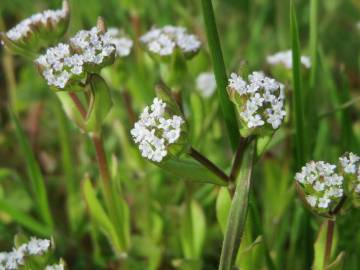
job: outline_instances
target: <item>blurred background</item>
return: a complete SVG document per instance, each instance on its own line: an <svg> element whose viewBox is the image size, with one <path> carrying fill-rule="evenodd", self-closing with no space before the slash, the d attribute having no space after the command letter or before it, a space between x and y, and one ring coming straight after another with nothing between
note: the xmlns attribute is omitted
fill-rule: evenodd
<svg viewBox="0 0 360 270"><path fill-rule="evenodd" d="M153 26L173 25L182 26L197 34L205 44L203 50L188 63L189 76L185 86L194 91L191 125L195 127L192 136L192 144L223 169L230 169L231 155L215 97L204 99L196 93L195 80L199 73L212 70L208 51L200 1L134 0L70 0L71 12L70 26L66 36L70 37L81 29L88 29L95 25L98 16L102 16L107 25L123 29L135 42L131 55L116 66L103 70L103 75L110 85L115 106L107 119L104 136L106 151L112 162L122 196L130 210L131 248L128 255L128 269L197 269L186 266L188 261L208 270L217 269L223 234L217 222L215 209L218 189L211 185L194 185L190 186L141 159L129 136L129 131L138 113L154 98L154 86L161 76L160 67L143 52L136 40ZM28 160L21 149L8 112L9 108L18 116L45 180L55 226L52 234L56 244L54 257L62 257L67 263L69 269L121 269L121 259L112 252L111 244L89 217L81 192L81 183L85 175L94 181L98 176L93 149L87 136L81 133L66 117L55 95L51 92L30 61L10 54L0 46L0 252L12 248L14 235L19 233L48 237L25 222L22 213L37 220L34 205L34 195L29 187ZM334 162L345 151L360 152L360 2L356 0L318 0L317 47L316 51L317 65L316 83L310 99L306 101L306 125L310 140L310 158ZM294 165L291 145L292 127L288 125L277 132L270 149L256 167L252 197L243 250L240 255L243 269L268 269L266 253L271 257L277 269L309 269L313 256L312 245L321 221L306 210L298 199L293 185ZM244 60L251 70L263 70L271 74L272 70L266 63L266 56L291 47L289 15L289 0L216 0L213 1L227 72L237 71ZM336 254L343 250L346 254L345 264L342 269L353 270L360 269L360 210L352 210L351 214L338 218ZM39 0L1 0L0 5L0 31L6 31L31 14L47 9L61 8L61 1ZM181 223L184 212L184 202L190 189L198 214L193 222L198 223L204 235L197 251L190 254L184 247L184 241L192 241L183 232ZM302 54L310 56L310 1L295 1L298 19ZM304 71L304 84L307 88L310 77L309 71ZM291 81L284 81L289 86L287 95L291 96Z"/></svg>

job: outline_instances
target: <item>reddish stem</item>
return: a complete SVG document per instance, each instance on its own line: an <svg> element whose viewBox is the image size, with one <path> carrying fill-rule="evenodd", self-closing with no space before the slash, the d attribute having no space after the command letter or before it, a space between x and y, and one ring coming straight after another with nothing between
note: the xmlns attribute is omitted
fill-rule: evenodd
<svg viewBox="0 0 360 270"><path fill-rule="evenodd" d="M83 105L80 100L76 94L77 93L71 92L69 92L69 95L73 101L78 110L84 119L86 118L86 115L87 113Z"/></svg>
<svg viewBox="0 0 360 270"><path fill-rule="evenodd" d="M329 261L331 254L332 243L333 241L334 229L335 221L331 219L328 219L327 226L327 233L325 250L324 259L324 265L323 269L325 270L329 262Z"/></svg>

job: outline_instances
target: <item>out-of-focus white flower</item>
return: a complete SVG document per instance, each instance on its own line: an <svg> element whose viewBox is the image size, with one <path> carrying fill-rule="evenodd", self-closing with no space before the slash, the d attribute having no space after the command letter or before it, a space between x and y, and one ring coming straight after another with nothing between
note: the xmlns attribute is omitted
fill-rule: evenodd
<svg viewBox="0 0 360 270"><path fill-rule="evenodd" d="M37 27L41 24L44 27L48 25L54 26L61 20L66 18L68 12L64 8L57 10L46 10L42 12L35 14L30 17L25 19L9 30L6 34L9 39L13 41L16 41L23 38L27 37L31 32L33 28Z"/></svg>
<svg viewBox="0 0 360 270"><path fill-rule="evenodd" d="M146 47L150 52L157 54L161 56L167 56L172 54L176 48L179 48L183 53L187 54L191 53L195 53L199 50L201 46L201 42L196 36L192 34L188 34L186 29L182 27L177 27L168 25L161 28L154 28L142 36L141 35L140 40Z"/></svg>
<svg viewBox="0 0 360 270"><path fill-rule="evenodd" d="M240 100L237 104L241 120L246 123L247 127L251 129L269 124L273 129L277 129L281 124L287 112L284 109L284 86L276 80L265 76L263 72L256 71L248 76L248 81L246 81L241 77L234 73L231 74L228 84L228 90L232 92L231 96L235 96L235 100Z"/></svg>
<svg viewBox="0 0 360 270"><path fill-rule="evenodd" d="M64 265L61 263L57 264L55 264L46 266L45 270L64 270Z"/></svg>
<svg viewBox="0 0 360 270"><path fill-rule="evenodd" d="M350 176L349 182L350 181L349 185L351 190L349 191L351 192L353 191L359 195L360 195L360 157L352 152L348 152L343 155L339 158L339 162L341 167L344 172L345 177Z"/></svg>
<svg viewBox="0 0 360 270"><path fill-rule="evenodd" d="M134 140L138 145L142 155L144 157L155 162L161 162L168 152L167 148L178 140L181 134L181 126L183 125L184 121L181 116L175 115L167 118L165 110L167 105L160 98L155 98L152 105L145 108L140 116L140 119L135 123L134 127L131 131L131 134Z"/></svg>
<svg viewBox="0 0 360 270"><path fill-rule="evenodd" d="M312 161L303 166L302 169L295 176L295 180L302 186L306 196L306 200L313 209L319 212L327 212L340 201L344 194L343 183L343 177L335 172L336 165L330 164L323 161Z"/></svg>
<svg viewBox="0 0 360 270"><path fill-rule="evenodd" d="M54 47L47 49L46 53L38 57L35 61L39 68L42 75L46 80L49 85L63 90L71 80L80 79L88 67L94 67L101 68L110 59L115 53L115 46L112 41L112 39L102 33L97 27L94 27L90 30L80 30L74 37L70 39L70 45L61 43Z"/></svg>
<svg viewBox="0 0 360 270"><path fill-rule="evenodd" d="M290 50L286 50L288 51L284 51L276 53L267 57L267 62L271 65L276 65L280 64L284 65L287 69L292 69L292 51ZM300 60L302 65L306 68L310 68L311 66L311 61L309 57L307 56L301 56Z"/></svg>
<svg viewBox="0 0 360 270"><path fill-rule="evenodd" d="M23 265L27 256L41 255L48 251L50 247L50 240L44 239L39 239L32 237L28 243L23 244L17 248L13 248L12 252L4 252L0 253L0 269L6 269L10 270L17 269Z"/></svg>
<svg viewBox="0 0 360 270"><path fill-rule="evenodd" d="M203 97L207 98L213 95L213 94L216 89L216 82L214 74L211 72L204 72L200 74L199 75L196 80L196 86L200 93Z"/></svg>
<svg viewBox="0 0 360 270"><path fill-rule="evenodd" d="M115 45L116 49L116 56L119 57L124 57L129 55L133 46L133 41L130 39L121 34L120 30L118 28L112 27L113 28L109 28L105 34L105 39L108 39L107 43L111 43Z"/></svg>

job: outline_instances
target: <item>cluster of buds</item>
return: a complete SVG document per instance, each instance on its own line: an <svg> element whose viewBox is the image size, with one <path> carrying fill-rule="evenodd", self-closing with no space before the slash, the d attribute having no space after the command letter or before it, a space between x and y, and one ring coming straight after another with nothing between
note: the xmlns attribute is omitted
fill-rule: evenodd
<svg viewBox="0 0 360 270"><path fill-rule="evenodd" d="M292 51L290 50L286 50L288 51L282 51L274 54L267 57L267 63L270 65L274 66L278 65L282 65L287 69L292 69ZM301 56L300 61L303 66L308 69L311 67L311 61L309 57L307 56Z"/></svg>
<svg viewBox="0 0 360 270"><path fill-rule="evenodd" d="M12 52L27 55L30 53L36 54L43 48L55 43L63 36L67 29L69 21L69 15L70 15L68 2L64 0L62 9L56 10L48 10L35 14L30 17L25 19L5 33L2 33L2 40L6 47Z"/></svg>
<svg viewBox="0 0 360 270"><path fill-rule="evenodd" d="M86 78L87 73L97 73L104 67L113 63L115 56L123 57L129 54L131 49L132 41L126 38L114 37L115 30L104 31L98 27L94 27L90 30L80 30L75 36L71 38L69 44L65 44L61 43L54 47L48 49L45 54L38 57L35 61L40 72L47 82L49 86L52 86L59 90L63 90L74 82L78 82Z"/></svg>
<svg viewBox="0 0 360 270"><path fill-rule="evenodd" d="M266 77L263 72L255 71L248 76L248 81L246 81L240 76L234 73L232 73L229 79L228 90L231 99L236 105L243 126L241 133L245 136L252 134L259 134L265 131L278 129L286 116L286 112L284 108L284 101L285 97L283 85L272 78Z"/></svg>
<svg viewBox="0 0 360 270"><path fill-rule="evenodd" d="M160 162L170 153L176 155L179 149L172 147L182 145L181 140L185 131L185 122L181 116L172 114L173 113L164 101L158 98L155 98L151 106L147 106L143 111L138 122L135 123L134 127L131 131L131 134L134 140L138 145L142 156L154 162Z"/></svg>
<svg viewBox="0 0 360 270"><path fill-rule="evenodd" d="M357 201L360 197L360 157L352 153L346 153L339 158L339 166L327 163L323 161L312 161L303 166L300 172L295 175L295 179L299 184L304 192L307 203L316 213L323 214L332 214L341 201L345 196L350 199L355 206L357 206Z"/></svg>
<svg viewBox="0 0 360 270"><path fill-rule="evenodd" d="M21 245L19 247L15 248L10 252L0 252L0 269L7 269L11 270L14 269L18 269L25 264L25 260L27 256L34 256L41 255L48 251L51 245L50 240L44 239L31 238L29 242Z"/></svg>
<svg viewBox="0 0 360 270"><path fill-rule="evenodd" d="M196 79L196 87L202 97L207 98L211 97L215 91L217 86L214 74L211 72L204 72L200 74L199 74L197 78Z"/></svg>
<svg viewBox="0 0 360 270"><path fill-rule="evenodd" d="M177 27L168 25L161 28L154 28L142 36L141 36L140 40L151 54L162 56L168 56L173 54L176 50L182 53L186 57L190 57L196 54L199 50L201 46L201 42L196 36L192 34L188 34L186 29L182 27Z"/></svg>

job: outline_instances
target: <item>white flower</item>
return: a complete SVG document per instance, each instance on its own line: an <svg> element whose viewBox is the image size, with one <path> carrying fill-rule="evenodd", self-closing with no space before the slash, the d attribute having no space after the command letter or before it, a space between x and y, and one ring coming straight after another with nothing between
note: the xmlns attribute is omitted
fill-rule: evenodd
<svg viewBox="0 0 360 270"><path fill-rule="evenodd" d="M167 155L167 148L178 140L181 134L181 127L184 121L180 116L175 115L171 117L167 117L165 112L166 104L161 99L155 98L152 105L145 108L140 116L140 119L135 123L134 128L130 131L135 143L137 143L141 152L142 156L155 162L161 162L163 158Z"/></svg>
<svg viewBox="0 0 360 270"><path fill-rule="evenodd" d="M55 264L46 266L45 270L64 270L64 266L61 262L60 264Z"/></svg>
<svg viewBox="0 0 360 270"><path fill-rule="evenodd" d="M30 241L28 242L27 246L27 250L30 255L37 255L42 254L47 251L50 247L50 240L46 239L39 239L32 237Z"/></svg>
<svg viewBox="0 0 360 270"><path fill-rule="evenodd" d="M26 37L32 30L32 28L36 27L40 24L43 26L50 25L55 26L60 20L64 19L67 15L67 10L64 8L57 10L46 10L42 12L34 14L30 17L25 19L9 30L6 34L9 39L13 41L16 41Z"/></svg>
<svg viewBox="0 0 360 270"><path fill-rule="evenodd" d="M194 35L188 34L185 28L181 27L177 27L168 25L161 28L154 28L147 32L147 33L140 37L140 41L145 45L150 52L164 56L171 55L174 51L176 47L180 49L183 53L193 53L198 51L201 47L201 43L199 39Z"/></svg>
<svg viewBox="0 0 360 270"><path fill-rule="evenodd" d="M210 72L204 72L200 74L199 75L196 80L196 86L200 93L204 98L207 98L213 95L213 94L216 89L216 82L214 74Z"/></svg>
<svg viewBox="0 0 360 270"><path fill-rule="evenodd" d="M302 186L306 195L306 199L311 206L316 209L317 208L322 211L329 210L332 205L338 202L344 193L343 181L343 177L335 173L336 165L330 164L323 161L311 161L301 168L300 172L296 173L295 180L299 182Z"/></svg>
<svg viewBox="0 0 360 270"><path fill-rule="evenodd" d="M273 129L277 129L281 124L287 112L284 109L284 86L276 80L265 76L263 72L255 71L248 76L248 83L241 77L234 73L231 74L228 83L228 88L244 100L244 104L240 104L240 117L246 124L248 128L254 128L264 126L267 122Z"/></svg>
<svg viewBox="0 0 360 270"><path fill-rule="evenodd" d="M345 174L349 174L353 176L353 180L352 178L353 183L351 189L353 189L356 193L360 194L360 157L352 152L348 152L343 155L339 158L339 162L341 167Z"/></svg>
<svg viewBox="0 0 360 270"><path fill-rule="evenodd" d="M267 62L271 65L275 65L280 64L284 65L287 69L292 69L292 51L290 50L286 50L288 51L284 51L276 53L267 57ZM307 56L301 56L300 61L303 66L309 69L311 66L311 61L309 57Z"/></svg>
<svg viewBox="0 0 360 270"><path fill-rule="evenodd" d="M124 57L129 55L133 46L133 41L130 39L126 37L121 35L121 33L119 29L112 27L114 28L109 28L107 32L105 34L105 38L107 38L110 40L107 42L114 44L116 48L116 56L119 57Z"/></svg>

